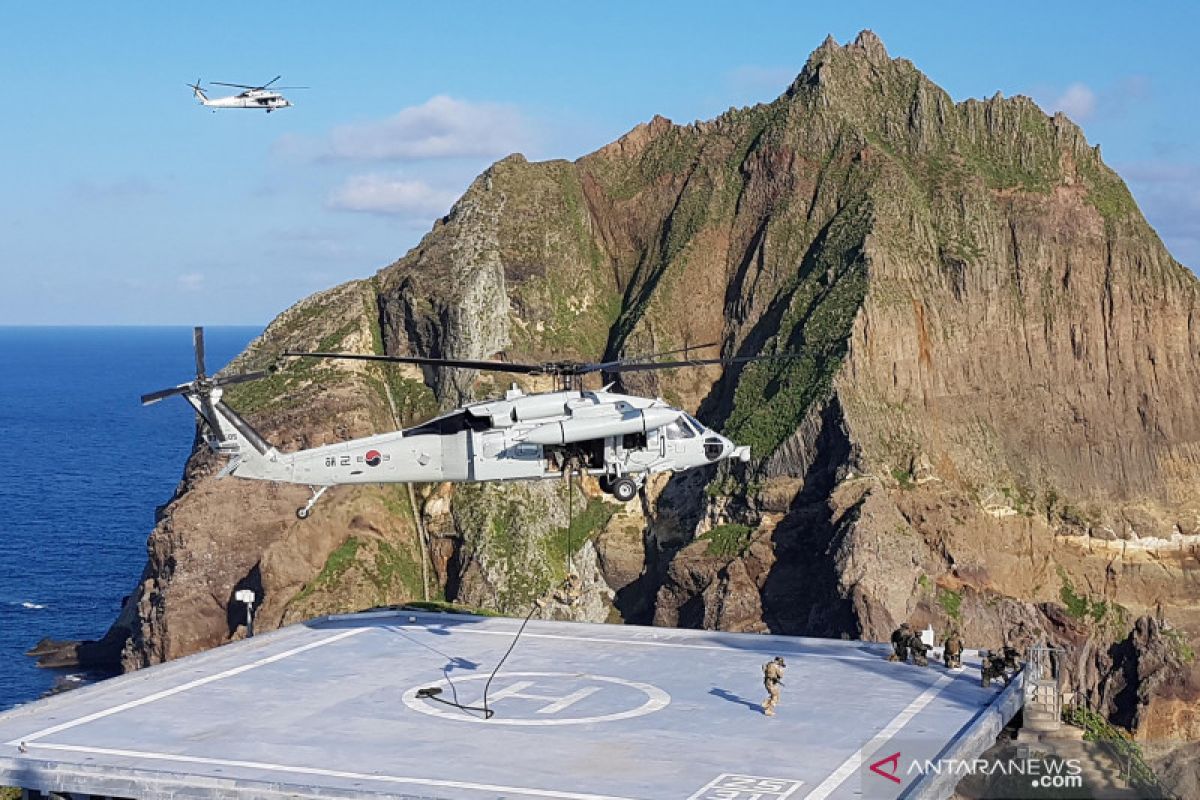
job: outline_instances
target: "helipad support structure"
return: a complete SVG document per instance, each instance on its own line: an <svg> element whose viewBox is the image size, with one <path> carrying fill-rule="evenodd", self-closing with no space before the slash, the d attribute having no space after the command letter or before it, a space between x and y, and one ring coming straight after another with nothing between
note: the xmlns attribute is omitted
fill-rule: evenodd
<svg viewBox="0 0 1200 800"><path fill-rule="evenodd" d="M440 687L440 698L478 707L490 672L512 641L520 620L401 611L323 618L26 705L0 715L0 784L47 792L144 798L402 797L429 800L480 800L487 798L582 800L783 800L865 797L945 797L954 785L910 772L905 766L924 758L973 757L992 743L999 726L1016 712L1018 692L981 688L975 663L960 672L887 663L882 644L653 628L533 621L487 692L492 719L426 698L420 688ZM789 664L777 717L762 715L762 662L783 655Z"/></svg>

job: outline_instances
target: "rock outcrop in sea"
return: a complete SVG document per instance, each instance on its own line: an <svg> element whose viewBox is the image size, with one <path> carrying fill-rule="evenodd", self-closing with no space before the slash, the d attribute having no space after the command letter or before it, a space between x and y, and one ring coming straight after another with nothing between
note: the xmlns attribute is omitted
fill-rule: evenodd
<svg viewBox="0 0 1200 800"><path fill-rule="evenodd" d="M563 617L883 640L899 621L960 627L969 646L994 646L1019 622L1070 650L1069 677L1078 698L1144 738L1200 739L1195 647L1200 638L1200 282L1168 253L1120 180L1074 122L1020 97L958 102L866 31L848 46L826 40L779 99L684 126L658 117L575 162L504 158L485 171L414 249L376 275L311 296L280 315L231 368L263 368L288 348L522 360L612 358L718 341L724 356L797 351L803 358L624 377L625 390L661 395L754 449L752 464L655 479L642 502L619 508L585 481L568 531L567 488L559 484L342 488L327 495L307 522L294 519L306 488L213 479L221 464L197 445L175 495L160 511L143 577L100 650L127 670L191 653L244 635L233 592L248 585L264 599L257 622L264 629L321 614L431 597L517 614L562 575L571 552L588 588L581 607L552 609ZM329 443L409 424L468 399L503 391L505 377L290 359L271 379L231 390L228 400L283 449Z"/></svg>

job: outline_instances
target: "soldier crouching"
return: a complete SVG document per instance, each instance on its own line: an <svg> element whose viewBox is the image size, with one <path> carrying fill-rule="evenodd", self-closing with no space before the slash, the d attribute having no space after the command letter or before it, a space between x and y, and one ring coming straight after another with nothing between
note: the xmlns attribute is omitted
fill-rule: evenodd
<svg viewBox="0 0 1200 800"><path fill-rule="evenodd" d="M931 649L922 639L919 633L914 631L910 635L908 642L908 649L911 651L914 665L923 667L928 666L927 652Z"/></svg>
<svg viewBox="0 0 1200 800"><path fill-rule="evenodd" d="M909 642L913 632L909 623L905 622L891 634L891 641L893 648L893 652L886 658L890 662L897 662L906 663L908 660Z"/></svg>
<svg viewBox="0 0 1200 800"><path fill-rule="evenodd" d="M1010 682L1010 675L1006 668L1005 657L1002 653L986 650L980 651L981 659L981 685L984 689L989 687L992 680L1003 679L1006 687Z"/></svg>

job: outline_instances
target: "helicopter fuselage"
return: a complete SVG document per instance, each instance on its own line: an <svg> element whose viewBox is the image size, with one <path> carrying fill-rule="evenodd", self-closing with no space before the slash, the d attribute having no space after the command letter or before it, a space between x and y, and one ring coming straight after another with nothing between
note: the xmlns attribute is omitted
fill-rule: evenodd
<svg viewBox="0 0 1200 800"><path fill-rule="evenodd" d="M693 468L731 457L746 457L749 453L684 413L657 400L601 391L563 391L529 396L512 389L504 400L473 404L412 428L285 454L272 453L256 469L256 458L234 468L234 476L287 481L316 486L398 482L443 482L523 480L561 476L569 467L607 478ZM237 432L226 431L226 449Z"/></svg>
<svg viewBox="0 0 1200 800"><path fill-rule="evenodd" d="M214 109L253 109L271 111L293 106L291 102L279 92L272 90L250 90L236 95L221 97L209 97L202 91L194 87L193 93L199 103L206 107Z"/></svg>
<svg viewBox="0 0 1200 800"><path fill-rule="evenodd" d="M472 482L542 479L584 473L599 477L602 488L624 503L633 499L648 474L685 470L731 459L750 461L750 448L738 445L661 400L611 392L608 385L596 391L577 388L527 395L514 383L504 398L470 404L411 428L285 453L272 446L222 400L225 387L266 377L268 371L209 377L204 368L203 328L193 330L196 358L196 380L142 395L144 406L181 394L202 420L205 441L214 452L231 458L219 475L312 486L313 496L296 514L304 520L319 497L331 486L345 484ZM720 359L673 362L550 363L544 365L356 354L284 353L290 355L444 364L463 369L496 368L502 371L577 376L611 367L616 371L666 369L726 362Z"/></svg>

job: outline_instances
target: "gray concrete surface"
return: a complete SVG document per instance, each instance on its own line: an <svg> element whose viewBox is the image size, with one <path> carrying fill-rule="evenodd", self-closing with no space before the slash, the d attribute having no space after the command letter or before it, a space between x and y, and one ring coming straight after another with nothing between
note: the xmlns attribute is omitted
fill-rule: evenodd
<svg viewBox="0 0 1200 800"><path fill-rule="evenodd" d="M533 620L489 690L493 719L417 697L417 689L436 686L467 705L479 705L487 677L512 640L520 620L411 612L382 612L316 620L0 713L0 783L44 790L152 798L410 797L443 800L555 798L561 800L778 800L935 796L904 765L948 753L971 758L992 743L979 732L1013 713L996 689L980 689L976 662L960 672L886 663L884 646L854 642ZM761 664L776 654L788 659L788 671L777 717L762 716ZM902 755L872 771L869 767L894 753ZM899 782L878 773L898 771Z"/></svg>

